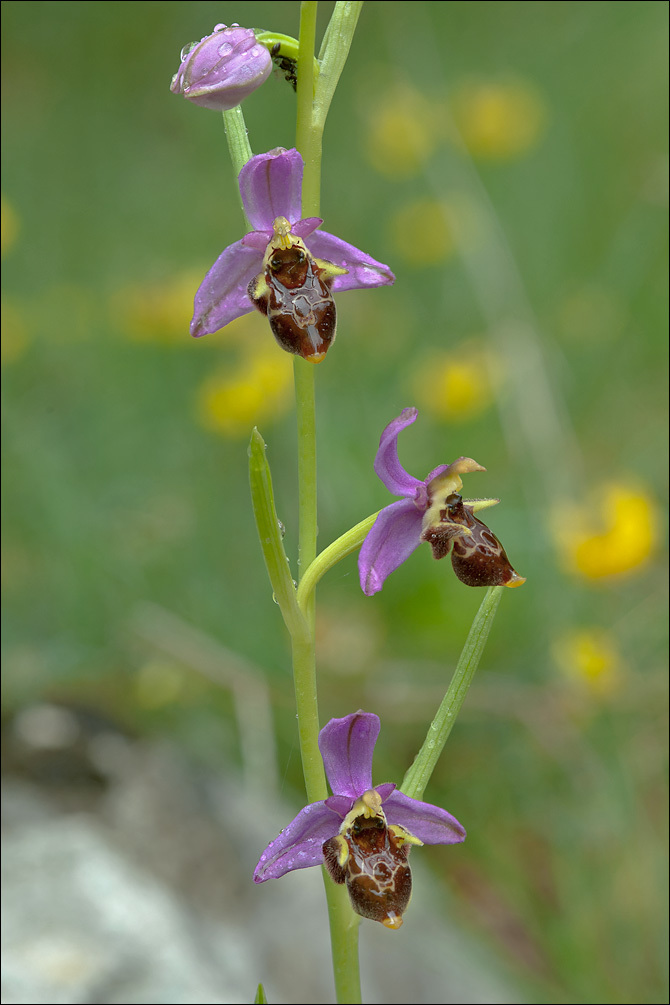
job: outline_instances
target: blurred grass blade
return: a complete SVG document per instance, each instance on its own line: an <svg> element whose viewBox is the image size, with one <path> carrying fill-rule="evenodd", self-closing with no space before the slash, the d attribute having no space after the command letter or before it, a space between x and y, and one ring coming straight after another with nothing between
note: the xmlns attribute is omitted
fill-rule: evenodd
<svg viewBox="0 0 670 1005"><path fill-rule="evenodd" d="M289 632L295 637L304 634L307 630L307 626L298 606L296 596L296 588L290 573L289 563L283 546L278 517L275 509L271 475L266 456L266 445L260 433L254 427L249 447L249 474L253 508L258 534L273 592L273 597L278 604Z"/></svg>
<svg viewBox="0 0 670 1005"><path fill-rule="evenodd" d="M264 989L263 984L259 983L254 1001L254 1005L267 1005L267 998Z"/></svg>

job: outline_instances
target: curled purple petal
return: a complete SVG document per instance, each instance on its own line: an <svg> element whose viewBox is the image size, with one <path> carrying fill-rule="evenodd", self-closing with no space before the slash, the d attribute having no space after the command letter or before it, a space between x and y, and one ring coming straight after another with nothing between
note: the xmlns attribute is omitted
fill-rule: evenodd
<svg viewBox="0 0 670 1005"><path fill-rule="evenodd" d="M398 434L408 426L414 423L418 415L416 408L405 408L401 415L388 424L382 433L378 450L375 458L374 469L377 475L392 494L408 497L414 497L423 490L425 495L425 483L409 474L402 466L398 458L397 447Z"/></svg>
<svg viewBox="0 0 670 1005"><path fill-rule="evenodd" d="M275 217L284 216L292 224L299 220L301 215L301 196L304 161L296 149L286 150L281 147L272 151L252 157L241 169L239 175L239 187L247 217L255 230L271 230Z"/></svg>
<svg viewBox="0 0 670 1005"><path fill-rule="evenodd" d="M421 541L422 514L411 499L401 499L382 510L364 541L360 551L358 563L361 588L366 596L371 596L380 591L386 578L402 564L419 545Z"/></svg>
<svg viewBox="0 0 670 1005"><path fill-rule="evenodd" d="M323 860L322 847L324 842L338 833L341 818L321 801L304 807L293 820L263 852L254 872L254 882L260 883L270 879L279 878L288 872L321 864Z"/></svg>
<svg viewBox="0 0 670 1005"><path fill-rule="evenodd" d="M380 721L377 715L360 711L340 719L331 719L321 731L319 735L319 747L324 763L325 769L333 794L348 796L355 799L365 792L372 788L372 760L374 748L380 729Z"/></svg>
<svg viewBox="0 0 670 1005"><path fill-rule="evenodd" d="M466 831L456 819L445 810L431 804L416 800L396 790L384 801L383 808L388 823L400 825L425 844L452 844L462 842L466 836Z"/></svg>
<svg viewBox="0 0 670 1005"><path fill-rule="evenodd" d="M319 230L314 233L307 243L310 251L315 257L327 260L348 270L347 274L335 278L332 285L334 292L393 284L396 278L389 267L336 236Z"/></svg>
<svg viewBox="0 0 670 1005"><path fill-rule="evenodd" d="M260 270L262 263L262 256L254 249L245 248L239 241L224 250L204 278L195 296L194 313L190 328L191 335L197 337L217 331L235 319L253 311L253 306L247 294L247 288L250 281Z"/></svg>

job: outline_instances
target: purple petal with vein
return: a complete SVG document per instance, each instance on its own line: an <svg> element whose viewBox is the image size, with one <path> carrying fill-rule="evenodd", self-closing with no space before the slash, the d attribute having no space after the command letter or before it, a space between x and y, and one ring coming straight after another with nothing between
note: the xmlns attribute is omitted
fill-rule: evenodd
<svg viewBox="0 0 670 1005"><path fill-rule="evenodd" d="M255 230L271 230L275 217L284 216L293 224L301 218L301 197L303 166L303 159L297 150L285 150L278 148L270 153L255 156L243 166L239 174L239 186L242 199L248 219Z"/></svg>
<svg viewBox="0 0 670 1005"><path fill-rule="evenodd" d="M416 408L405 408L400 416L387 425L382 433L374 464L374 470L391 494L415 498L422 489L425 495L425 483L409 474L403 467L398 459L397 442L399 433L408 426L414 423L418 415Z"/></svg>
<svg viewBox="0 0 670 1005"><path fill-rule="evenodd" d="M257 250L245 247L239 241L225 249L208 272L196 293L194 307L194 314L190 329L191 335L197 337L217 331L232 321L252 311L253 307L247 293L247 285L261 269L262 257Z"/></svg>
<svg viewBox="0 0 670 1005"><path fill-rule="evenodd" d="M329 261L348 270L348 274L335 277L332 287L333 292L364 288L371 288L383 285L391 285L395 280L395 276L388 266L376 260L352 245L331 234L318 230L309 238L307 245L312 255Z"/></svg>
<svg viewBox="0 0 670 1005"><path fill-rule="evenodd" d="M396 790L384 803L383 809L389 824L397 824L403 827L425 844L452 844L462 842L466 836L466 831L456 819L445 810L431 804L416 800Z"/></svg>
<svg viewBox="0 0 670 1005"><path fill-rule="evenodd" d="M372 788L372 760L374 748L380 729L379 717L371 713L360 712L340 719L332 719L321 731L319 737L319 747L324 763L325 770L333 793L339 795L346 795L355 800L364 792Z"/></svg>
<svg viewBox="0 0 670 1005"><path fill-rule="evenodd" d="M322 847L325 841L337 834L341 821L340 817L321 802L317 802L304 807L294 819L264 851L254 872L254 882L259 883L272 878L278 878L290 871L322 864L323 860Z"/></svg>
<svg viewBox="0 0 670 1005"><path fill-rule="evenodd" d="M360 584L365 596L371 596L380 591L386 578L401 565L420 544L422 514L411 499L401 499L382 510L364 541L359 554L359 564Z"/></svg>

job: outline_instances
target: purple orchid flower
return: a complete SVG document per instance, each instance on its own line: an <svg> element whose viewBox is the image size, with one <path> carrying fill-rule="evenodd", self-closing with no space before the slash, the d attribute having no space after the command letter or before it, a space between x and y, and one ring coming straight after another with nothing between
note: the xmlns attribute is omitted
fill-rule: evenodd
<svg viewBox="0 0 670 1005"><path fill-rule="evenodd" d="M360 585L365 595L371 596L380 591L387 577L401 565L424 540L430 542L435 559L444 557L451 551L453 568L460 580L469 586L488 586L493 585L520 586L526 581L513 570L501 544L485 524L474 516L474 512L497 504L497 499L463 500L459 494L462 487L461 474L487 470L471 458L461 457L450 464L438 466L422 481L407 473L398 460L397 443L399 432L416 421L419 412L414 408L407 408L383 430L374 464L375 472L392 494L404 497L382 509L364 541L359 554Z"/></svg>
<svg viewBox="0 0 670 1005"><path fill-rule="evenodd" d="M280 877L293 870L324 864L336 882L346 882L354 910L391 928L399 928L411 893L411 880L407 858L412 844L454 844L464 841L466 833L461 824L445 810L411 798L398 791L392 782L372 787L372 761L374 748L380 729L380 719L374 714L360 711L340 719L331 719L319 734L319 747L333 795L322 801L307 805L263 852L254 873L256 883Z"/></svg>
<svg viewBox="0 0 670 1005"><path fill-rule="evenodd" d="M238 105L267 79L272 69L272 60L267 48L258 42L253 31L235 24L228 27L224 24L217 24L210 35L182 49L180 66L171 83L171 93L181 94L193 103L217 111L229 110Z"/></svg>
<svg viewBox="0 0 670 1005"><path fill-rule="evenodd" d="M196 294L194 314L190 329L191 335L197 337L214 332L255 309L248 291L251 282L264 271L266 252L273 241L285 248L292 244L305 249L303 241L308 238L308 255L335 265L334 277L327 282L334 292L392 284L395 277L388 267L334 235L318 230L322 222L319 217L301 219L301 200L303 160L297 149L286 150L278 148L270 152L252 157L242 168L239 175L239 187L246 214L254 230L226 248L206 275Z"/></svg>

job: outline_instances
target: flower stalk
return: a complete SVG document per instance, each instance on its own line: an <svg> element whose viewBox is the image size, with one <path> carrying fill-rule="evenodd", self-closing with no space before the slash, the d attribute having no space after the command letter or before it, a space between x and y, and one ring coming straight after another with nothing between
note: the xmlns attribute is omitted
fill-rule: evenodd
<svg viewBox="0 0 670 1005"><path fill-rule="evenodd" d="M399 790L412 798L421 799L462 706L479 663L494 620L504 586L495 586L488 589L473 622L447 692L430 726L425 740L413 763L405 775Z"/></svg>

